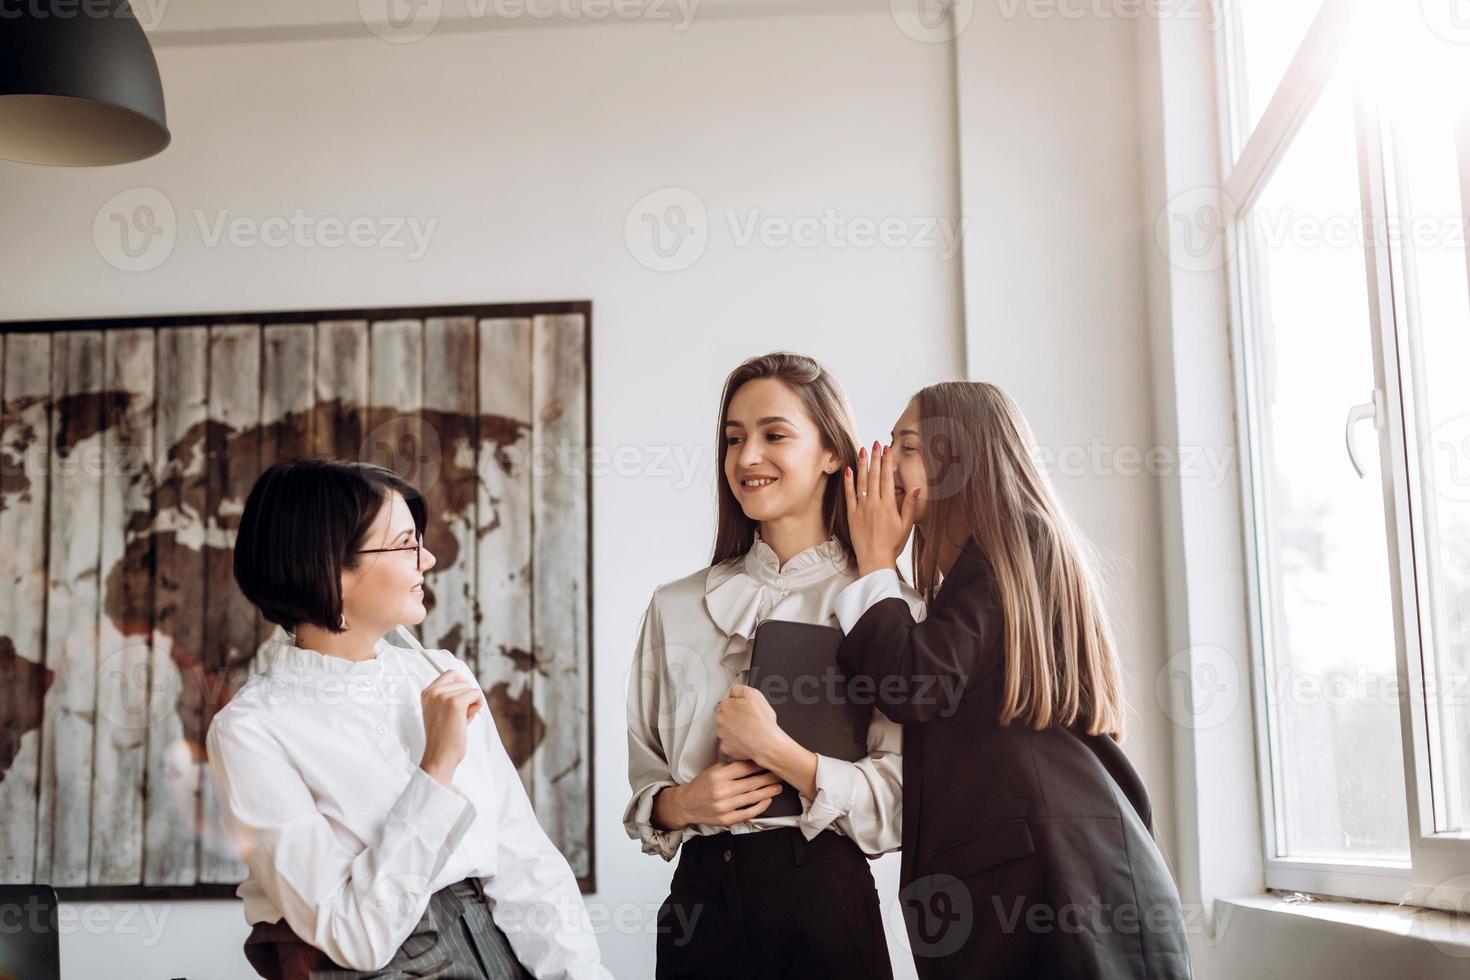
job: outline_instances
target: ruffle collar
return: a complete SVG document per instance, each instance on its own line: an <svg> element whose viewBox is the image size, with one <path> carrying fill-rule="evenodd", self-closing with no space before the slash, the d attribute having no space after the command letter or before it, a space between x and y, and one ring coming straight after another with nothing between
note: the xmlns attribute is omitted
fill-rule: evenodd
<svg viewBox="0 0 1470 980"><path fill-rule="evenodd" d="M730 644L721 661L731 667L746 653L759 621L766 590L774 590L782 594L829 578L846 570L850 564L845 549L835 537L795 555L782 566L776 553L757 533L751 549L743 556L711 567L706 577L705 606L710 618L728 637L746 642Z"/></svg>
<svg viewBox="0 0 1470 980"><path fill-rule="evenodd" d="M297 646L287 632L278 626L273 634L258 648L252 671L280 678L357 677L377 677L384 671L384 655L391 646L381 637L374 646L376 657L362 661L353 661Z"/></svg>

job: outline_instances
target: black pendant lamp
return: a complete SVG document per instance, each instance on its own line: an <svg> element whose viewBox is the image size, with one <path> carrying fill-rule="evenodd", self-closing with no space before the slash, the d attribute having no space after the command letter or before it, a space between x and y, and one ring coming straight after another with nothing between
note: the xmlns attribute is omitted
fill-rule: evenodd
<svg viewBox="0 0 1470 980"><path fill-rule="evenodd" d="M127 0L14 0L0 3L0 159L61 166L98 166L131 162L152 156L169 145L162 86L152 49Z"/></svg>

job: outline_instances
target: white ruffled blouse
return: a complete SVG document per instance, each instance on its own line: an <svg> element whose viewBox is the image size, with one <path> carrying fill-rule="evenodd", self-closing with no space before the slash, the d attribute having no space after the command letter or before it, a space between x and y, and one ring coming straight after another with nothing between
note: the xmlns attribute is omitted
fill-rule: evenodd
<svg viewBox="0 0 1470 980"><path fill-rule="evenodd" d="M693 836L726 832L743 834L779 827L798 827L809 840L828 827L851 838L868 854L881 854L900 847L902 729L875 710L868 732L869 755L854 763L818 754L815 799L802 798L803 814L757 818L729 827L699 824L676 831L660 831L651 821L654 797L663 788L687 783L720 759L714 710L735 683L744 683L751 659L751 641L759 622L774 619L840 627L834 608L837 597L857 576L840 542L834 537L781 563L773 549L757 536L747 555L696 572L656 590L644 616L629 685L629 773L633 794L624 814L625 831L648 852L672 861L682 843ZM905 585L903 594L918 617L923 614L920 597Z"/></svg>
<svg viewBox="0 0 1470 980"><path fill-rule="evenodd" d="M475 680L469 666L446 650L426 651L401 627L395 644L380 638L373 658L356 662L297 647L281 629L259 649L248 681L213 720L206 737L221 826L250 870L239 890L247 923L287 921L295 933L345 967L361 971L381 969L417 924L434 890L474 875L484 884L494 920L504 930L518 959L537 978L609 980L574 873L541 827L488 711L482 709L467 726L467 752L447 788L418 767L425 745L420 692L446 668Z"/></svg>

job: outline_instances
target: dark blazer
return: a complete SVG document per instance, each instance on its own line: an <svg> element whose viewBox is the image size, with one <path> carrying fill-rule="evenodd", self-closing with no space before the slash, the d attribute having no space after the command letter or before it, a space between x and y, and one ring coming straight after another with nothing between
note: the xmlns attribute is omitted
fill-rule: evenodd
<svg viewBox="0 0 1470 980"><path fill-rule="evenodd" d="M1004 641L1001 613L989 564L972 538L940 587L924 622L916 624L903 599L883 599L864 614L840 647L839 664L850 677L863 676L883 713L904 726L901 898L917 970L925 978L1188 978L1190 965L1178 892L1154 840L1148 793L1115 741L1056 726L1038 732L1020 721L999 725Z"/></svg>

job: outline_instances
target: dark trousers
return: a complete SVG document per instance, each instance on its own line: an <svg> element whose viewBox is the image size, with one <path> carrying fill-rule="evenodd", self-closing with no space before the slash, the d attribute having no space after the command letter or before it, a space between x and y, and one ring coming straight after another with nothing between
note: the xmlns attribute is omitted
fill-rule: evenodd
<svg viewBox="0 0 1470 980"><path fill-rule="evenodd" d="M669 895L658 914L657 980L796 980L839 976L856 980L891 980L892 974L875 885L866 857L851 839L826 830L808 843L796 828L780 828L739 835L727 833L692 838L683 844Z"/></svg>
<svg viewBox="0 0 1470 980"><path fill-rule="evenodd" d="M505 934L494 923L478 878L467 878L434 892L418 924L388 964L381 971L363 972L342 969L324 953L297 937L284 919L274 923L257 923L245 943L245 955L260 976L269 980L401 980L412 977L434 977L438 980L527 980L531 976L517 960Z"/></svg>

